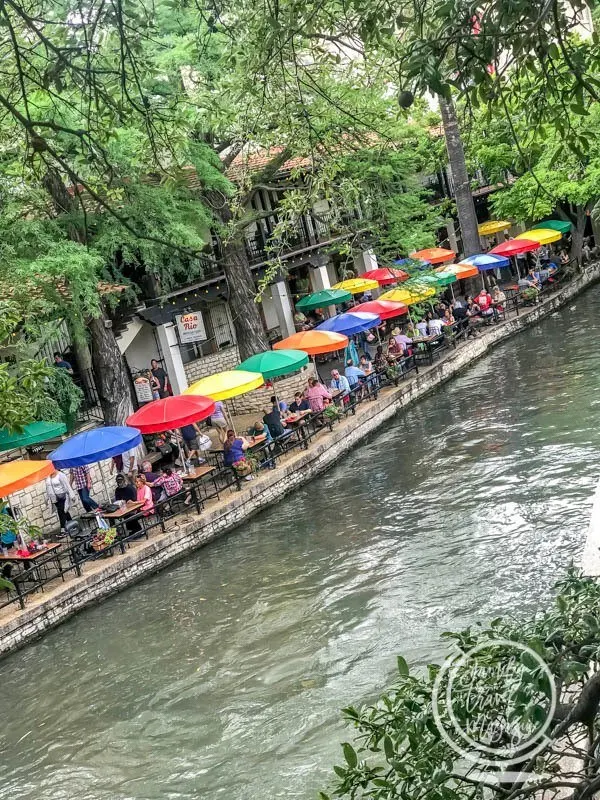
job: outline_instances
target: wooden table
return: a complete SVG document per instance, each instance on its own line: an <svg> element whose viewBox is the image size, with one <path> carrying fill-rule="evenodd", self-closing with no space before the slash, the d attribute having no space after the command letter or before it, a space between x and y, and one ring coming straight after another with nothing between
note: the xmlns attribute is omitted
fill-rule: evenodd
<svg viewBox="0 0 600 800"><path fill-rule="evenodd" d="M184 482L186 481L190 482L195 481L204 476L213 472L214 472L215 468L214 466L206 465L201 465L186 474L181 472L180 476Z"/></svg>
<svg viewBox="0 0 600 800"><path fill-rule="evenodd" d="M113 512L108 512L99 515L106 519L119 520L141 509L144 504L143 502L135 501L127 501L126 505Z"/></svg>
<svg viewBox="0 0 600 800"><path fill-rule="evenodd" d="M34 551L30 553L27 556L17 555L16 548L14 554L0 555L0 561L15 562L35 561L45 555L56 550L61 547L61 543L51 543L44 546L43 549Z"/></svg>
<svg viewBox="0 0 600 800"><path fill-rule="evenodd" d="M62 546L61 543L51 543L46 545L40 550L33 551L27 555L18 555L16 549L14 554L0 555L0 562L12 562L24 564L24 572L28 573L30 569L35 573L41 589L43 593L43 583L40 569L42 565L35 563L40 559L49 554L53 555L53 560L64 583L65 578L62 573L59 555L57 551Z"/></svg>

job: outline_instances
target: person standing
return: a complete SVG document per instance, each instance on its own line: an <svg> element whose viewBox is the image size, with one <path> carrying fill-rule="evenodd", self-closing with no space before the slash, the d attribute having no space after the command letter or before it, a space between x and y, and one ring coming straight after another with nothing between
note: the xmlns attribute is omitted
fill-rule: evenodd
<svg viewBox="0 0 600 800"><path fill-rule="evenodd" d="M223 403L220 401L215 401L215 411L211 414L210 421L210 426L216 428L219 441L223 444L226 439L227 423L225 415L225 411Z"/></svg>
<svg viewBox="0 0 600 800"><path fill-rule="evenodd" d="M69 375L73 376L73 370L72 366L69 362L64 359L63 355L59 352L54 352L54 361L57 368L64 369Z"/></svg>
<svg viewBox="0 0 600 800"><path fill-rule="evenodd" d="M92 487L91 474L88 465L81 466L73 467L70 472L70 485L76 489L84 508L87 512L93 511L99 508L98 503L89 495Z"/></svg>
<svg viewBox="0 0 600 800"><path fill-rule="evenodd" d="M45 481L46 492L48 500L54 506L59 518L61 532L65 532L66 523L72 520L69 510L71 501L74 497L71 487L65 474L56 469Z"/></svg>
<svg viewBox="0 0 600 800"><path fill-rule="evenodd" d="M151 359L151 372L158 383L158 388L159 397L162 398L169 396L168 385L168 376L165 370L161 367L156 359Z"/></svg>

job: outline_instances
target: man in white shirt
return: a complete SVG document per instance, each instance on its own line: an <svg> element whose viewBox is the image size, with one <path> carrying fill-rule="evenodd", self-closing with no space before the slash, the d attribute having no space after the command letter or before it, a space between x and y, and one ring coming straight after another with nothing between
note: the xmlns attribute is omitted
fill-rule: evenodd
<svg viewBox="0 0 600 800"><path fill-rule="evenodd" d="M434 336L438 336L441 334L443 325L442 321L436 318L429 320L429 329L430 335Z"/></svg>

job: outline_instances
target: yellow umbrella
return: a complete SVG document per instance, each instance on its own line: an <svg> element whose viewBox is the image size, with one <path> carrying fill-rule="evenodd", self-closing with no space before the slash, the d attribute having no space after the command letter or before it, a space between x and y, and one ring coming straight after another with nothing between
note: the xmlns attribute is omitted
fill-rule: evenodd
<svg viewBox="0 0 600 800"><path fill-rule="evenodd" d="M541 245L545 245L557 241L562 238L562 232L550 229L533 229L514 237L517 239L524 239L537 242Z"/></svg>
<svg viewBox="0 0 600 800"><path fill-rule="evenodd" d="M403 288L398 288L390 290L379 296L379 299L394 302L401 302L408 306L418 303L436 294L435 289L423 286L414 291Z"/></svg>
<svg viewBox="0 0 600 800"><path fill-rule="evenodd" d="M375 289L379 289L379 283L375 280L365 279L360 277L345 280L336 284L332 288L338 290L347 291L353 294L360 294Z"/></svg>
<svg viewBox="0 0 600 800"><path fill-rule="evenodd" d="M192 384L183 394L189 394L206 396L216 401L223 401L251 391L263 385L264 381L263 374L241 370L232 370L218 373L201 379Z"/></svg>
<svg viewBox="0 0 600 800"><path fill-rule="evenodd" d="M488 236L493 235L511 227L511 222L507 221L494 221L492 220L478 225L478 232L480 236Z"/></svg>

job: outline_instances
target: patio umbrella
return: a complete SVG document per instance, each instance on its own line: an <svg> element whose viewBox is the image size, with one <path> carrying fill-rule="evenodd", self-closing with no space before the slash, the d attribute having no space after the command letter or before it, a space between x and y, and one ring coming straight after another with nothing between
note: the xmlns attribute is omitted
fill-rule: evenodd
<svg viewBox="0 0 600 800"><path fill-rule="evenodd" d="M270 350L252 356L237 366L235 370L246 370L252 372L261 374L265 380L283 376L298 371L309 363L309 357L305 352L300 350Z"/></svg>
<svg viewBox="0 0 600 800"><path fill-rule="evenodd" d="M312 330L298 332L273 345L274 350L278 350L293 349L302 350L312 356L336 351L345 348L348 343L348 337L339 333L314 329Z"/></svg>
<svg viewBox="0 0 600 800"><path fill-rule="evenodd" d="M158 433L188 425L205 419L215 412L215 401L210 398L197 395L178 395L156 400L146 404L127 418L126 424L144 434Z"/></svg>
<svg viewBox="0 0 600 800"><path fill-rule="evenodd" d="M335 289L349 292L352 294L360 294L378 288L380 284L375 280L370 280L362 277L348 279L335 284L332 288Z"/></svg>
<svg viewBox="0 0 600 800"><path fill-rule="evenodd" d="M540 245L539 242L523 238L514 238L501 243L490 250L489 253L507 257L511 257L538 249Z"/></svg>
<svg viewBox="0 0 600 800"><path fill-rule="evenodd" d="M477 276L480 273L477 267L467 265L455 264L446 265L437 269L436 274L454 274L458 280L462 280Z"/></svg>
<svg viewBox="0 0 600 800"><path fill-rule="evenodd" d="M48 459L59 469L83 466L116 456L136 447L142 443L142 438L140 432L129 427L121 426L108 426L81 432L71 437L56 449L49 454Z"/></svg>
<svg viewBox="0 0 600 800"><path fill-rule="evenodd" d="M241 370L231 370L214 374L198 380L184 391L182 395L200 395L210 398L215 401L223 401L246 393L262 386L264 382L263 374Z"/></svg>
<svg viewBox="0 0 600 800"><path fill-rule="evenodd" d="M419 283L436 288L442 288L450 285L454 283L458 280L457 275L451 272L440 271L440 272L427 275L418 278Z"/></svg>
<svg viewBox="0 0 600 800"><path fill-rule="evenodd" d="M389 290L380 296L379 300L383 300L401 303L407 306L421 302L424 299L435 294L435 290L430 290L430 294L424 296L410 289L403 287ZM428 290L424 286L424 291Z"/></svg>
<svg viewBox="0 0 600 800"><path fill-rule="evenodd" d="M514 237L518 240L530 240L539 243L539 245L545 245L560 240L562 237L562 233L553 229L533 229Z"/></svg>
<svg viewBox="0 0 600 800"><path fill-rule="evenodd" d="M339 314L331 318L316 326L315 330L322 331L330 331L350 336L380 325L381 319L377 314L358 311L354 311L346 313Z"/></svg>
<svg viewBox="0 0 600 800"><path fill-rule="evenodd" d="M524 238L514 238L501 243L489 251L490 254L498 255L508 257L515 257L515 264L518 276L520 279L520 273L516 256L523 253L537 250L540 246L539 242Z"/></svg>
<svg viewBox="0 0 600 800"><path fill-rule="evenodd" d="M408 273L402 270L389 267L390 268L380 268L371 270L366 272L361 275L361 278L376 281L380 285L388 285L404 281L410 278Z"/></svg>
<svg viewBox="0 0 600 800"><path fill-rule="evenodd" d="M534 226L534 230L543 229L549 229L561 232L563 234L569 233L571 231L572 227L571 223L567 221L551 219L536 223Z"/></svg>
<svg viewBox="0 0 600 800"><path fill-rule="evenodd" d="M476 267L482 275L482 286L485 287L483 272L490 270L504 268L510 265L509 259L503 256L487 254L488 253L470 256L459 263L458 266Z"/></svg>
<svg viewBox="0 0 600 800"><path fill-rule="evenodd" d="M491 220L478 225L478 232L480 236L488 236L493 235L509 228L510 228L512 223L506 220L496 221Z"/></svg>
<svg viewBox="0 0 600 800"><path fill-rule="evenodd" d="M369 301L353 307L353 313L362 312L377 314L381 320L391 319L408 313L408 308L404 303L394 302L379 299L377 300Z"/></svg>
<svg viewBox="0 0 600 800"><path fill-rule="evenodd" d="M351 300L352 295L349 291L334 289L324 289L306 296L295 304L296 309L303 312L343 303Z"/></svg>
<svg viewBox="0 0 600 800"><path fill-rule="evenodd" d="M55 422L46 422L40 421L27 424L20 433L10 432L5 429L0 430L0 451L4 451L20 447L26 447L30 445L43 442L61 435L66 432L66 424Z"/></svg>
<svg viewBox="0 0 600 800"><path fill-rule="evenodd" d="M430 262L432 264L437 264L453 260L455 256L454 251L442 248L430 248L417 251L410 254L410 257Z"/></svg>
<svg viewBox="0 0 600 800"><path fill-rule="evenodd" d="M19 460L6 463L0 465L0 497L5 497L18 491L28 487L43 480L55 471L55 467L51 461L43 460Z"/></svg>

